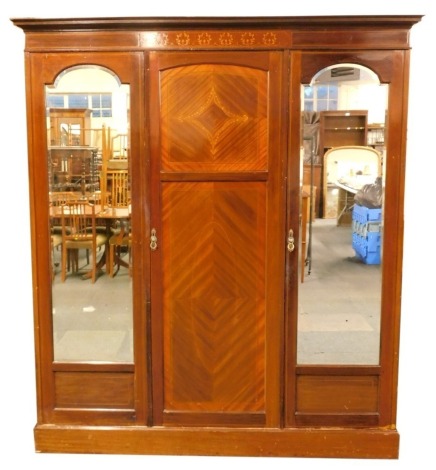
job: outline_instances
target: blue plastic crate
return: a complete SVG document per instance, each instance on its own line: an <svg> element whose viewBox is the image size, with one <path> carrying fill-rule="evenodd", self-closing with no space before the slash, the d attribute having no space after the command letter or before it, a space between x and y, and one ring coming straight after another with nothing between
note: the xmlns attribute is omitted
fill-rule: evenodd
<svg viewBox="0 0 436 470"><path fill-rule="evenodd" d="M353 207L352 219L358 222L358 223L365 224L369 222L381 222L382 210L381 208L370 209L364 206L360 206L356 204Z"/></svg>
<svg viewBox="0 0 436 470"><path fill-rule="evenodd" d="M368 265L379 265L381 261L381 258L379 250L378 252L369 252L364 256L358 255L358 256L363 262L364 263Z"/></svg>
<svg viewBox="0 0 436 470"><path fill-rule="evenodd" d="M366 264L380 264L380 252L381 236L380 232L382 209L380 208L372 209L354 204L352 218L352 246L357 256Z"/></svg>
<svg viewBox="0 0 436 470"><path fill-rule="evenodd" d="M380 236L380 232L368 232L366 236L366 243L368 251L369 252L373 252L380 251L380 242L381 238Z"/></svg>
<svg viewBox="0 0 436 470"><path fill-rule="evenodd" d="M379 232L371 232L373 233L368 233L366 237L364 237L356 233L352 233L352 246L357 256L366 264L380 264L380 242L381 238Z"/></svg>
<svg viewBox="0 0 436 470"><path fill-rule="evenodd" d="M368 233L379 233L380 231L380 227L381 223L379 222L372 222L362 223L356 220L352 220L352 232L355 233L359 234L361 236L366 237Z"/></svg>

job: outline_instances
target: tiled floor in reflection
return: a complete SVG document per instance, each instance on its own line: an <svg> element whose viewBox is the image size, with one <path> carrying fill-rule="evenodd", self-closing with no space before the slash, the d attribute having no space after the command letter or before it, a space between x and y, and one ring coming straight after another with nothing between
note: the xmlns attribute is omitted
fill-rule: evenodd
<svg viewBox="0 0 436 470"><path fill-rule="evenodd" d="M298 363L305 364L377 364L379 351L380 265L365 265L355 257L351 244L351 227L336 227L335 220L317 218L313 225L312 266L311 272L300 286L299 308ZM126 268L121 267L114 279L103 272L94 284L78 275L69 275L64 283L60 282L60 275L56 274L53 288L55 357L59 361L102 361L133 362L132 281Z"/></svg>

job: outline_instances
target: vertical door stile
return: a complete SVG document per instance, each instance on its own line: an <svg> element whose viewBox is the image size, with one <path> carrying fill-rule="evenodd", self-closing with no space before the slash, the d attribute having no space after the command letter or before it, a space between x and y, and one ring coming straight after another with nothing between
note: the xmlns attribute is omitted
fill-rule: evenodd
<svg viewBox="0 0 436 470"><path fill-rule="evenodd" d="M284 52L270 53L270 71L276 72L271 74L269 88L269 108L270 106L268 177L267 237L266 290L267 294L266 329L267 343L266 347L267 363L269 367L267 374L267 396L266 400L267 411L267 427L279 427L283 426L282 411L283 407L284 325L285 248L286 200L286 186L287 142L283 136L287 135L287 115L280 110L287 109L288 91L288 73L285 64L288 53Z"/></svg>
<svg viewBox="0 0 436 470"><path fill-rule="evenodd" d="M145 235L147 237L146 245L148 249L150 258L150 299L151 369L152 395L152 425L161 425L163 418L163 395L162 334L163 324L161 300L162 296L160 280L162 276L161 265L161 247L153 251L148 247L151 241L151 228L155 229L157 233L162 234L160 220L161 213L160 198L161 187L160 178L160 91L159 87L160 79L157 53L149 52L149 79L150 89L148 105L149 112L150 158L150 215L149 226Z"/></svg>
<svg viewBox="0 0 436 470"><path fill-rule="evenodd" d="M286 260L286 269L285 292L286 296L285 319L285 404L285 425L290 426L294 422L295 408L295 386L297 327L298 299L298 258L302 256L300 239L301 235L300 218L300 154L301 120L300 90L301 58L301 52L292 52L289 59L290 64L289 75L289 129L287 179L287 193L286 226L288 231L292 229L297 249L291 252L287 249Z"/></svg>
<svg viewBox="0 0 436 470"><path fill-rule="evenodd" d="M141 123L148 123L150 119L147 110L147 104L149 100L147 82L148 56L143 53L138 53L136 62L137 66L136 76L137 80L132 87L131 111L132 115L131 124L131 154L132 216L133 263L132 263L134 303L134 338L136 389L136 418L139 423L150 424L152 419L152 411L151 406L152 400L151 379L150 372L151 368L150 351L151 344L150 321L150 262L149 253L143 241L150 223L150 158L148 126Z"/></svg>

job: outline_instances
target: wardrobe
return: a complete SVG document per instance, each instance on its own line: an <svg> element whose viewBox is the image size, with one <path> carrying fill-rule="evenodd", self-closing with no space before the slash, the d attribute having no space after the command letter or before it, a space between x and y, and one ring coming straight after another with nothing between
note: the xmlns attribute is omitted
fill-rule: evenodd
<svg viewBox="0 0 436 470"><path fill-rule="evenodd" d="M37 452L381 458L398 458L399 436L396 423L402 256L404 179L411 29L422 17L408 16L116 18L11 19L25 34L25 53L36 364L38 417L34 432ZM297 356L300 280L301 209L302 86L309 84L320 70L345 64L368 68L388 87L385 134L385 176L383 218L383 253L377 359L367 362L322 363L300 361ZM131 356L123 360L63 360L55 354L57 310L54 316L51 233L47 92L69 71L83 68L103 69L129 90L127 101L131 208ZM92 287L97 290L102 277Z"/></svg>

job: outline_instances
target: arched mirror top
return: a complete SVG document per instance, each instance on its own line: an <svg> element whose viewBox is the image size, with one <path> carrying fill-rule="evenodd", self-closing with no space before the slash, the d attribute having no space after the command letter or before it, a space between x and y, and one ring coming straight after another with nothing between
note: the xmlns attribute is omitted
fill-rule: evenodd
<svg viewBox="0 0 436 470"><path fill-rule="evenodd" d="M78 87L82 87L82 83L86 83L88 87L94 88L100 91L112 91L114 88L122 86L122 84L118 76L109 69L96 65L88 64L90 65L79 65L67 68L57 75L52 86L48 85L51 89L51 87L58 89L67 89L72 92Z"/></svg>
<svg viewBox="0 0 436 470"><path fill-rule="evenodd" d="M308 82L303 84L303 107L304 111L349 110L368 109L368 123L376 123L380 124L385 122L388 103L387 85L381 82L377 74L367 67L352 63L341 63L328 66L315 73Z"/></svg>
<svg viewBox="0 0 436 470"><path fill-rule="evenodd" d="M91 118L99 127L104 124L122 133L127 133L128 127L127 119L128 115L130 90L130 86L122 83L119 77L110 69L98 65L88 64L86 65L78 65L67 68L57 75L52 85L46 85L47 108L84 108L92 110Z"/></svg>
<svg viewBox="0 0 436 470"><path fill-rule="evenodd" d="M377 74L367 67L358 64L348 63L343 64L337 64L329 66L320 70L315 74L310 82L311 86L320 84L321 83L339 81L358 81L359 85L370 84L381 84Z"/></svg>
<svg viewBox="0 0 436 470"><path fill-rule="evenodd" d="M350 67L367 70L370 74L375 75L380 84L391 84L394 73L394 57L391 51L374 51L370 53L365 52L361 52L357 54L342 53L334 54L325 54L321 53L311 54L306 54L302 56L301 73L301 84L309 84L313 78L317 76L324 71L331 69L345 67Z"/></svg>

